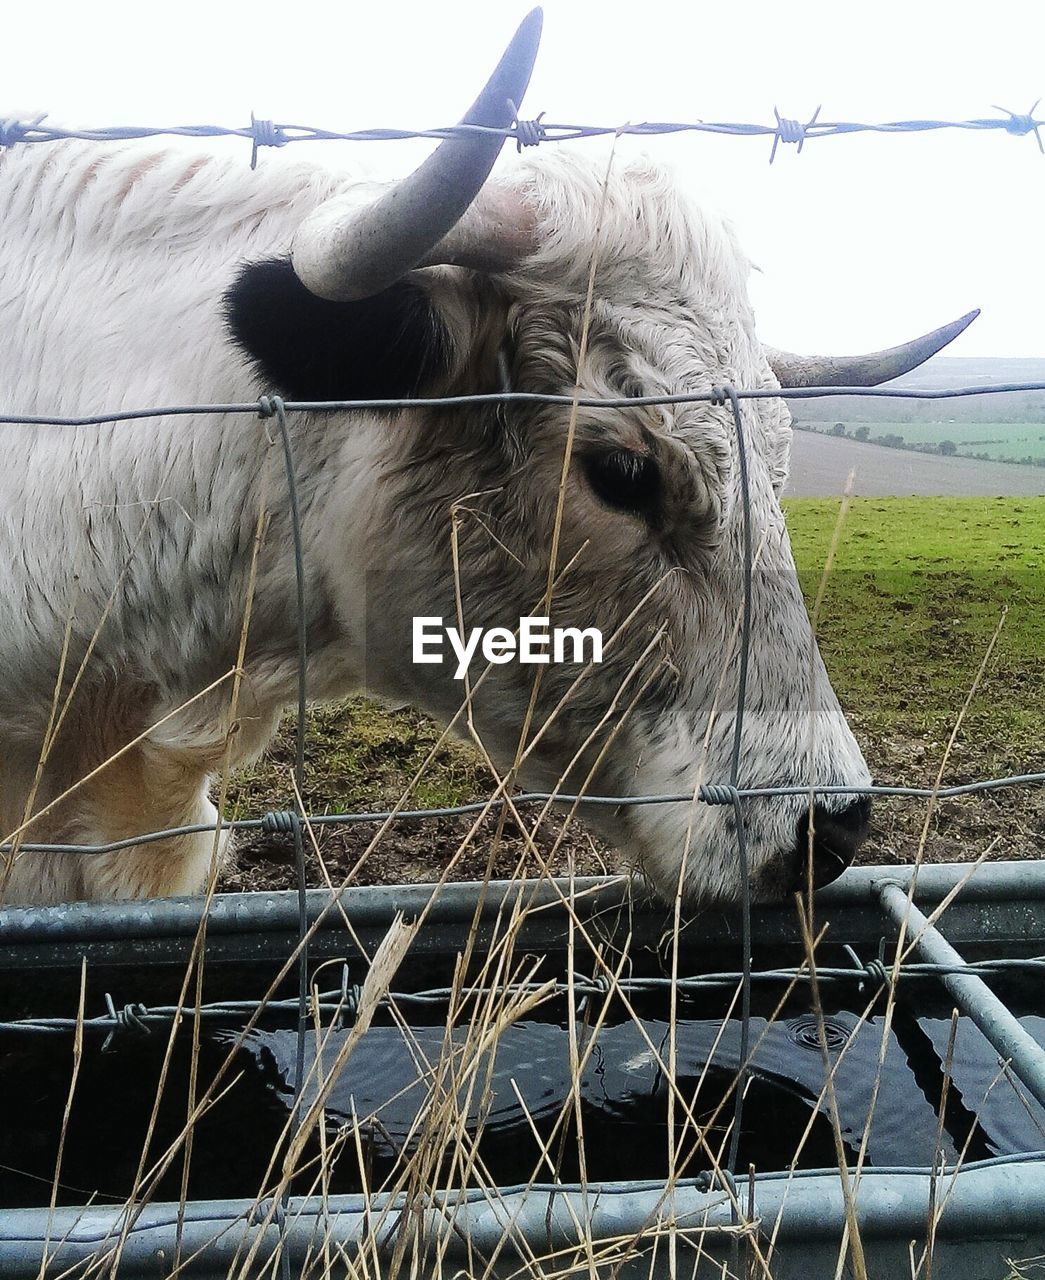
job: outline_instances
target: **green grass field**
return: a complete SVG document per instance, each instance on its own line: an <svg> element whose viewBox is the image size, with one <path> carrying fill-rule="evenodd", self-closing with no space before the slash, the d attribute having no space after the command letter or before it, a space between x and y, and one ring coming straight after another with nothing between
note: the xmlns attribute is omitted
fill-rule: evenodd
<svg viewBox="0 0 1045 1280"><path fill-rule="evenodd" d="M1045 499L855 499L849 509L827 587L819 634L823 655L842 701L870 736L944 734L958 713L1004 612L1005 618L982 689L971 708L964 738L988 770L1021 768L1030 756L1042 761L1045 734ZM808 599L814 599L840 509L838 501L806 499L785 503L792 543Z"/></svg>
<svg viewBox="0 0 1045 1280"><path fill-rule="evenodd" d="M994 460L1022 462L1026 458L1045 458L1045 424L1021 422L897 422L877 421L865 423L847 422L845 426L850 437L861 424L869 427L871 443L888 434L900 435L908 444L927 445L949 440L958 445L958 456L987 456ZM818 431L831 432L831 424L824 422L810 422L803 425Z"/></svg>

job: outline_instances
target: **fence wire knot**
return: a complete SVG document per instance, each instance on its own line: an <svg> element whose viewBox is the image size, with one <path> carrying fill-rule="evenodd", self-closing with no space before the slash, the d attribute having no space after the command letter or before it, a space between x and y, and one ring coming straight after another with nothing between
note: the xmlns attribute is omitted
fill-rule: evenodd
<svg viewBox="0 0 1045 1280"><path fill-rule="evenodd" d="M285 1236L286 1220L286 1208L281 1198L261 1198L254 1202L247 1211L245 1216L247 1225L251 1227L260 1227L268 1217L275 1226L281 1237Z"/></svg>
<svg viewBox="0 0 1045 1280"><path fill-rule="evenodd" d="M119 1032L131 1030L142 1036L150 1035L150 1029L144 1020L150 1010L142 1003L129 1003L117 1010L110 994L105 992L104 998L108 1013L113 1025L102 1046L101 1052L104 1053L110 1050Z"/></svg>
<svg viewBox="0 0 1045 1280"><path fill-rule="evenodd" d="M816 122L821 108L819 104L810 119L804 124L799 121L781 116L778 109L774 106L774 114L776 121L776 128L770 158L770 165L774 161L780 142L787 144L797 144L797 150L800 155L807 136L807 132Z"/></svg>
<svg viewBox="0 0 1045 1280"><path fill-rule="evenodd" d="M854 966L854 975L859 978L858 991L863 992L866 978L887 989L892 985L892 971L882 958L878 957L865 961L861 959L850 945L845 944L843 948Z"/></svg>
<svg viewBox="0 0 1045 1280"><path fill-rule="evenodd" d="M1005 107L994 105L993 109L1004 113L1010 118L1002 125L1006 131L1013 135L1022 136L1033 132L1040 151L1045 155L1045 145L1042 140L1040 132L1041 122L1035 119L1034 114L1041 102L1040 97L1031 107L1026 114L1016 113Z"/></svg>
<svg viewBox="0 0 1045 1280"><path fill-rule="evenodd" d="M26 126L18 121L5 119L0 119L0 149L10 146L24 138L26 130Z"/></svg>
<svg viewBox="0 0 1045 1280"><path fill-rule="evenodd" d="M261 828L264 833L270 835L293 835L300 820L298 815L294 811L284 810L282 811L271 811L263 815L261 822Z"/></svg>
<svg viewBox="0 0 1045 1280"><path fill-rule="evenodd" d="M287 144L290 140L280 125L275 124L272 120L257 119L251 111L250 135L252 140L251 169L257 169L258 147L281 147Z"/></svg>
<svg viewBox="0 0 1045 1280"><path fill-rule="evenodd" d="M547 131L542 122L546 112L542 112L535 118L527 120L521 118L516 104L509 98L508 103L513 113L512 125L516 142L517 152L521 153L523 147L536 147L547 138Z"/></svg>
<svg viewBox="0 0 1045 1280"><path fill-rule="evenodd" d="M613 982L605 973L586 978L576 984L581 991L581 998L577 1006L577 1017L583 1017L587 1011L590 999L594 997L601 997L605 999L612 992Z"/></svg>
<svg viewBox="0 0 1045 1280"><path fill-rule="evenodd" d="M694 1189L701 1194L711 1194L716 1188L716 1183L735 1202L737 1194L735 1175L723 1165L713 1170L702 1171L695 1176L693 1180Z"/></svg>
<svg viewBox="0 0 1045 1280"><path fill-rule="evenodd" d="M24 141L29 132L42 122L46 115L40 115L29 121L23 121L11 118L0 118L0 150Z"/></svg>
<svg viewBox="0 0 1045 1280"><path fill-rule="evenodd" d="M343 965L337 1013L335 1023L339 1030L344 1028L346 1019L354 1020L358 1011L362 993L360 985L350 982L350 976L349 965Z"/></svg>
<svg viewBox="0 0 1045 1280"><path fill-rule="evenodd" d="M891 970L880 958L873 958L864 963L863 967L869 978L887 989L891 984Z"/></svg>
<svg viewBox="0 0 1045 1280"><path fill-rule="evenodd" d="M258 401L258 416L264 419L275 417L280 411L283 405L282 399L277 396L262 395Z"/></svg>
<svg viewBox="0 0 1045 1280"><path fill-rule="evenodd" d="M726 784L702 784L699 789L699 798L705 803L712 805L733 805L739 797L737 786Z"/></svg>

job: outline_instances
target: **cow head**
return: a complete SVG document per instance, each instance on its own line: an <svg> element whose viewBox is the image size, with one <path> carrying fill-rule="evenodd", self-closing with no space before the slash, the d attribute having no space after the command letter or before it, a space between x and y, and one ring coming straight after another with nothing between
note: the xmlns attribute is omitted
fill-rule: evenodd
<svg viewBox="0 0 1045 1280"><path fill-rule="evenodd" d="M744 571L744 506L738 438L731 406L706 402L605 407L534 403L486 404L418 409L367 423L377 480L366 500L367 684L471 729L501 770L521 758L521 779L534 788L622 795L693 793L700 783L728 783L736 754L740 786L863 786L870 775L821 663L798 583L779 500L788 469L791 428L783 399L742 401L754 574L743 733L736 735ZM483 134L445 142L416 174L374 198L353 190L328 201L299 229L291 262L257 266L293 289L303 313L321 311L310 345L313 373L330 366L326 381L298 382L278 339L248 332L258 305L245 275L232 299L232 329L268 370L297 399L415 392L443 396L509 389L563 396L629 398L692 393L727 383L742 388L879 382L919 363L960 330L957 326L878 356L821 363L766 350L757 340L746 288L748 266L727 225L686 202L668 173L644 161L608 165L563 153L544 154L492 183L485 180L502 139ZM735 897L741 885L733 808L698 802L585 809L585 815L644 869L663 892L698 900ZM808 796L744 801L749 867L756 896L775 897L805 883L811 857L814 884L832 879L846 866L866 829L868 805L841 794L817 802L810 832ZM513 627L525 615L548 614L552 626L599 627L606 643L602 665L472 665L469 689L454 679L454 664L412 664L411 619L435 614L456 625L460 612L466 627ZM466 121L503 129L522 95L535 49L540 16L530 16Z"/></svg>

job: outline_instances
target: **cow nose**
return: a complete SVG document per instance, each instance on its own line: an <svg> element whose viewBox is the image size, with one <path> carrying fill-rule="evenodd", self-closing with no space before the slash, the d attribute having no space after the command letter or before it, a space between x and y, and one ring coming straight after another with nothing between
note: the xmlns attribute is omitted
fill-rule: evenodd
<svg viewBox="0 0 1045 1280"><path fill-rule="evenodd" d="M830 811L818 803L814 804L812 813L813 835L811 850L813 888L818 889L838 878L852 862L858 849L868 835L871 802L869 797L861 797L842 810ZM799 820L795 850L795 887L799 892L808 886L808 866L810 855L809 825L810 815L807 807Z"/></svg>

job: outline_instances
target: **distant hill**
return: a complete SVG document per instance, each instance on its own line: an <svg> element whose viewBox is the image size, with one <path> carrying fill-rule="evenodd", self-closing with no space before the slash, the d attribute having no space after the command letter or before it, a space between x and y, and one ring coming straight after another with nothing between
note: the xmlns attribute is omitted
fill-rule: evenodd
<svg viewBox="0 0 1045 1280"><path fill-rule="evenodd" d="M1045 358L957 357L938 355L911 372L896 380L896 385L930 389L960 386L979 383L1045 382Z"/></svg>
<svg viewBox="0 0 1045 1280"><path fill-rule="evenodd" d="M814 400L794 400L789 402L795 422L819 423L840 421L845 423L966 422L1045 423L1045 391L964 397L939 401L909 401L886 398L843 396ZM1045 358L986 358L938 356L889 385L919 389L942 389L962 386L1017 382L1045 382Z"/></svg>

